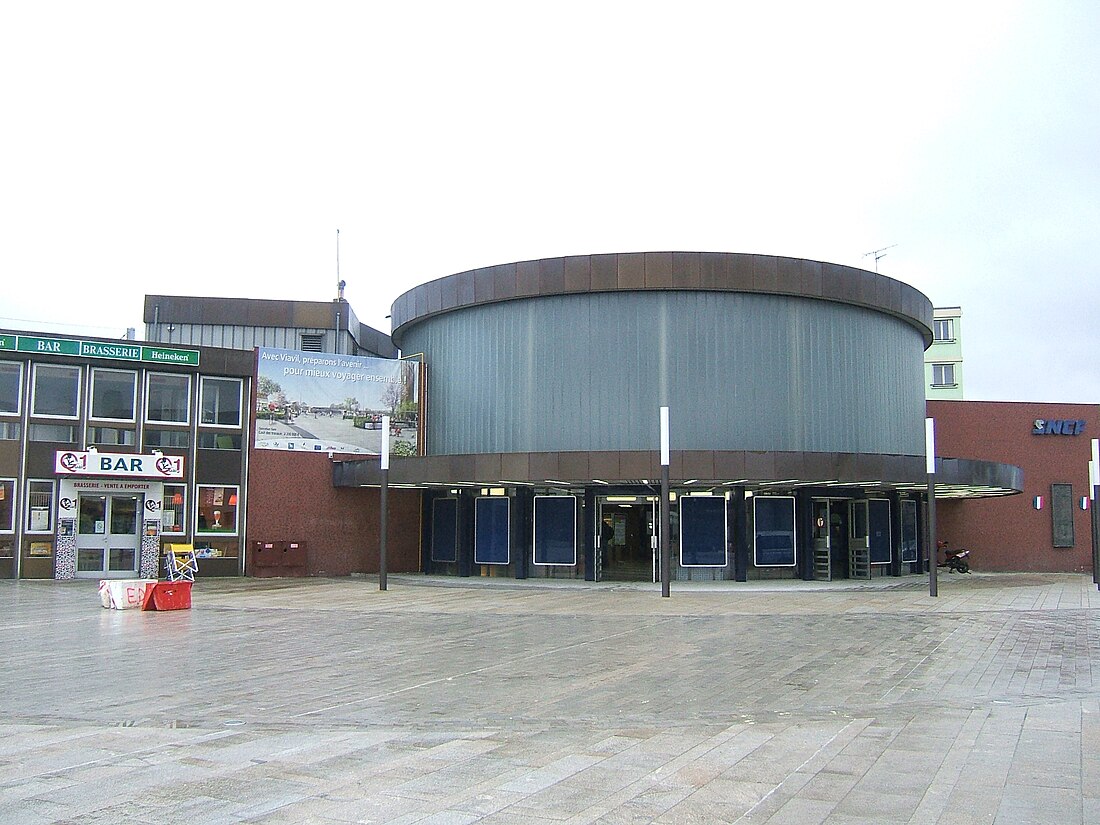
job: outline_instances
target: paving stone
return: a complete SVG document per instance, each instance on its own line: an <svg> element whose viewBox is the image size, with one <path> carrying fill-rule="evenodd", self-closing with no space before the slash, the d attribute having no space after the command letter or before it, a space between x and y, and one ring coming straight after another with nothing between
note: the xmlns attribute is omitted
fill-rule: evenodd
<svg viewBox="0 0 1100 825"><path fill-rule="evenodd" d="M977 575L940 582L940 599L930 599L922 577L831 583L680 583L665 600L654 586L393 576L384 594L371 579L201 580L194 588L191 612L149 613L102 610L93 582L0 582L0 606L9 627L0 692L0 816L2 822L315 823L383 822L401 825L488 823L791 823L948 825L1098 822L1100 812L1100 595L1088 576Z"/></svg>

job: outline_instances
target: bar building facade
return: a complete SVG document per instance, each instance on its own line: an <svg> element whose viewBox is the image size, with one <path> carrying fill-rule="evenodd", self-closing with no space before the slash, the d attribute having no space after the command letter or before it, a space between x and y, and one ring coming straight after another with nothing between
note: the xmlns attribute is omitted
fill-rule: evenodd
<svg viewBox="0 0 1100 825"><path fill-rule="evenodd" d="M826 578L895 575L919 569L925 491L923 356L932 339L932 304L907 284L867 271L809 260L748 254L669 252L579 256L520 262L464 272L421 285L399 297L392 307L393 343L427 365L426 455L393 460L390 483L422 490L421 565L428 573L602 579L649 579L656 563L659 407L671 407L674 578L681 579ZM946 460L940 469L940 496L1006 495L1022 489L1019 468L991 462ZM374 486L379 480L377 460L337 461L333 478L337 487Z"/></svg>
<svg viewBox="0 0 1100 825"><path fill-rule="evenodd" d="M163 542L194 543L206 575L243 575L245 567L244 538L250 419L247 406L255 363L252 352L208 347L157 346L137 341L96 339L0 331L0 578L110 578L157 577Z"/></svg>

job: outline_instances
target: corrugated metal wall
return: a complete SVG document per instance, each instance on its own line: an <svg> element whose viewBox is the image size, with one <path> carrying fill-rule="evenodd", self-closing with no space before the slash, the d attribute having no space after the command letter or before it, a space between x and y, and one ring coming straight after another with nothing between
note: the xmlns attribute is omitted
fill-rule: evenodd
<svg viewBox="0 0 1100 825"><path fill-rule="evenodd" d="M146 340L179 345L196 345L248 350L258 347L264 347L297 350L301 348L302 334L322 336L322 352L333 352L335 333L333 329L269 327L234 325L214 325L172 324L169 331L169 324L146 325ZM341 351L349 351L354 345L354 340L342 331L340 338Z"/></svg>
<svg viewBox="0 0 1100 825"><path fill-rule="evenodd" d="M549 451L654 449L658 442L658 407L671 406L673 449L803 451L914 454L923 453L923 340L914 326L888 315L839 303L772 295L695 291L622 291L534 298L484 305L443 314L414 325L404 337L404 352L425 352L429 372L428 447L430 454Z"/></svg>

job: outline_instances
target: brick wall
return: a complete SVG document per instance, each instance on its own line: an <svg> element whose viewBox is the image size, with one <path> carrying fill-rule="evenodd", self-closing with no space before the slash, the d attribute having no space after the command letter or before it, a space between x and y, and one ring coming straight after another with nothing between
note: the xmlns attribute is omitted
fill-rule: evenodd
<svg viewBox="0 0 1100 825"><path fill-rule="evenodd" d="M1008 402L929 401L928 414L936 419L936 445L939 456L987 460L1016 465L1024 470L1025 493L1009 497L960 501L939 500L937 510L937 536L972 551L971 562L975 570L1055 572L1088 572L1092 571L1091 513L1078 508L1080 498L1088 495L1088 462L1091 456L1091 438L1100 437L1100 405ZM1071 483L1073 488L1075 542L1073 548L1053 548L1051 492L1052 483ZM1069 419L1086 421L1085 431L1077 435L1032 435L1033 423L1037 419ZM1032 503L1035 496L1043 496L1043 510L1036 511Z"/></svg>
<svg viewBox="0 0 1100 825"><path fill-rule="evenodd" d="M344 576L356 573L377 573L379 568L379 490L364 488L335 488L332 484L332 463L326 453L299 453L258 449L251 451L247 503L248 554L245 571L250 575L287 575ZM420 565L420 495L418 491L391 489L389 495L387 566L389 572L416 572ZM306 564L304 569L268 570L253 566L255 541L270 542L305 542Z"/></svg>

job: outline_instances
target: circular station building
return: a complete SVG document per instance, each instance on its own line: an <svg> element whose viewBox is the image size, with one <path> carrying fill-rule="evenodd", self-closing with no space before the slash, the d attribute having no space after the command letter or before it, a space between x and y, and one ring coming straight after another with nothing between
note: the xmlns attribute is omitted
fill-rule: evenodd
<svg viewBox="0 0 1100 825"><path fill-rule="evenodd" d="M926 476L923 353L932 340L932 304L921 292L897 280L846 266L794 258L732 253L657 252L574 256L504 264L459 273L423 284L401 295L392 306L393 340L404 356L425 364L424 456L393 459L388 484L421 489L422 569L428 573L653 581L657 573L661 461L660 408L669 407L670 542L673 580L716 580L861 578L923 571ZM1023 488L1018 467L948 459L938 469L938 497L1011 494ZM337 462L333 477L338 486L377 486L381 477L377 459Z"/></svg>

